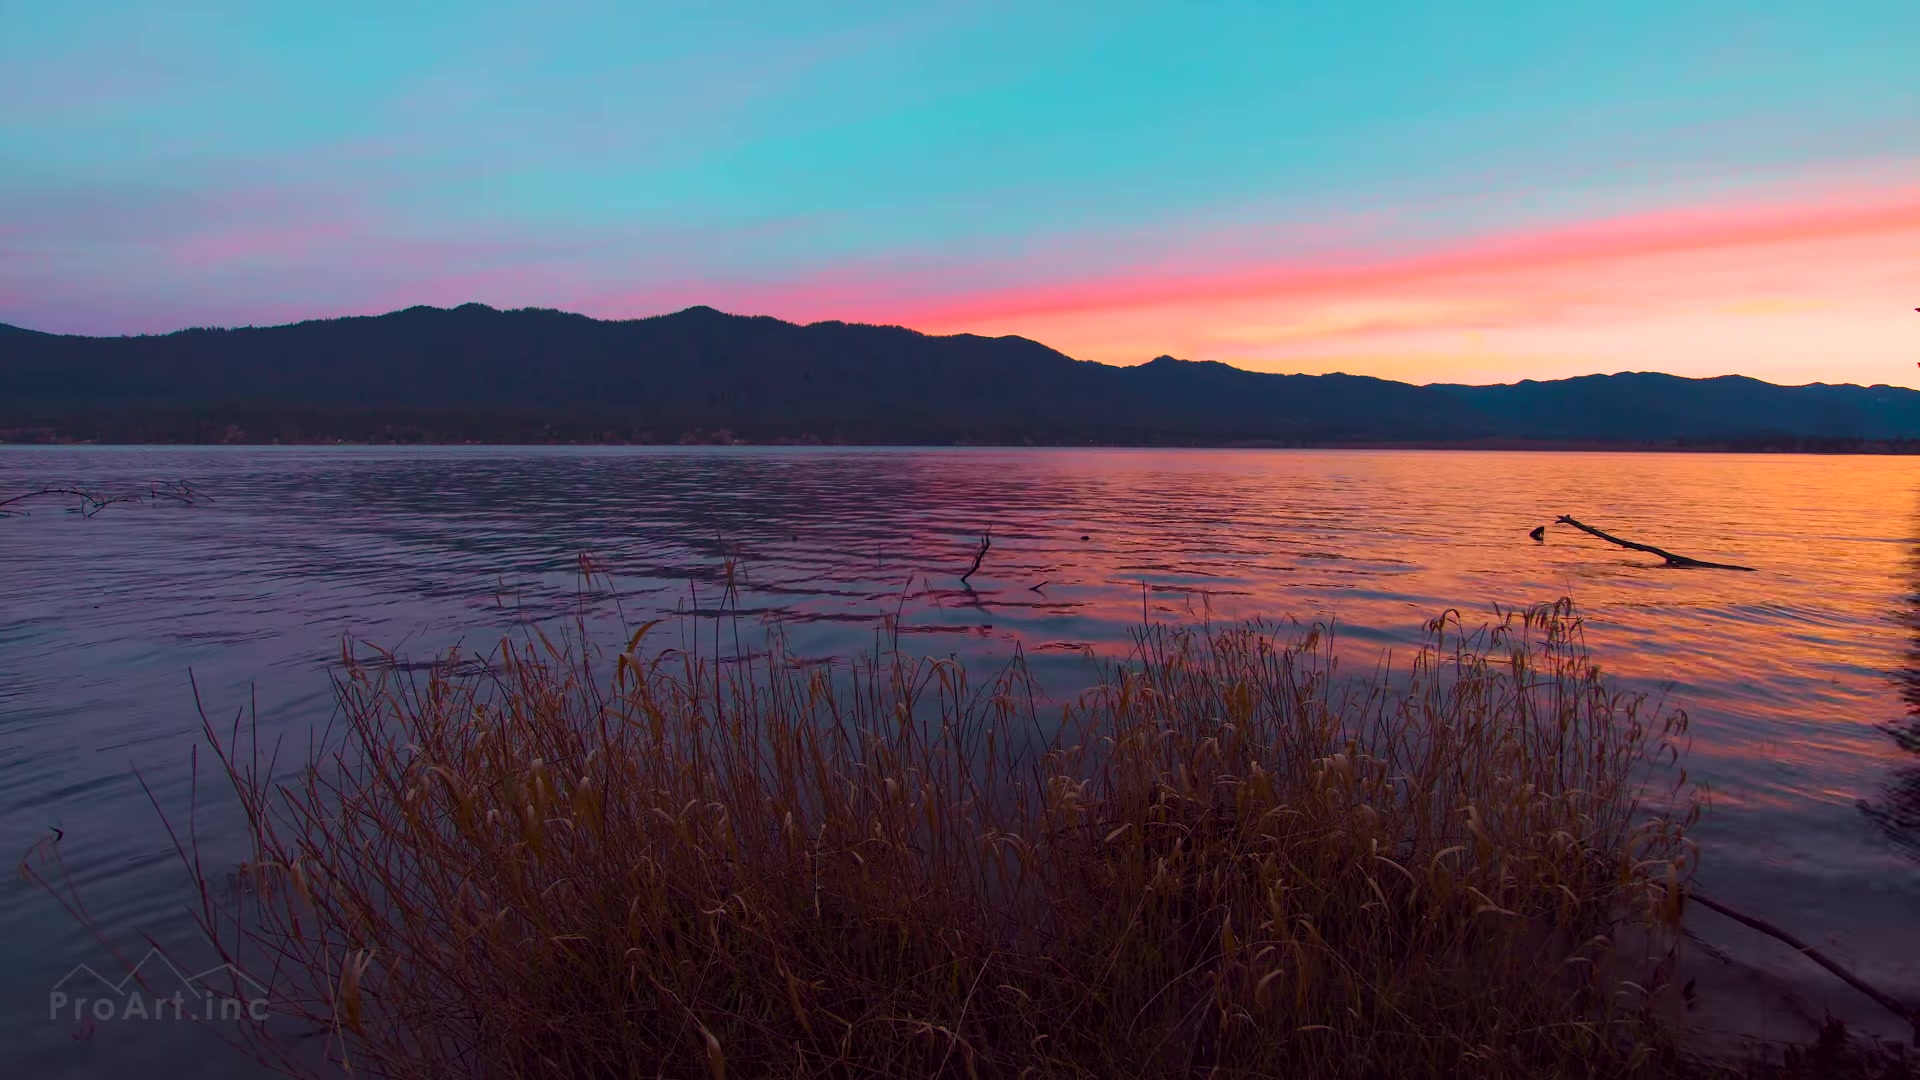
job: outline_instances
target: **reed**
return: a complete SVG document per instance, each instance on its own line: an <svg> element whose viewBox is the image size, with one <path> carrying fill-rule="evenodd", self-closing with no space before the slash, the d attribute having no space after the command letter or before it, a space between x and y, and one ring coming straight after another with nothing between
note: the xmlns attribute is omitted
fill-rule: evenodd
<svg viewBox="0 0 1920 1080"><path fill-rule="evenodd" d="M780 644L741 659L649 646L650 623L615 651L536 632L477 665L451 655L425 674L343 658L338 738L287 779L225 732L207 731L247 811L254 850L239 898L198 869L204 930L230 960L273 980L276 1006L326 1037L291 1040L272 1023L241 1029L248 1050L290 1072L351 1069L377 1075L1252 1077L1634 1075L1670 1064L1669 1028L1649 1003L1670 957L1693 817L1677 762L1686 719L1614 689L1589 658L1566 602L1465 628L1456 614L1436 620L1409 668L1345 676L1320 628L1147 626L1097 688L1054 712L1018 661L977 686L959 666L882 649L846 669L799 664Z"/></svg>

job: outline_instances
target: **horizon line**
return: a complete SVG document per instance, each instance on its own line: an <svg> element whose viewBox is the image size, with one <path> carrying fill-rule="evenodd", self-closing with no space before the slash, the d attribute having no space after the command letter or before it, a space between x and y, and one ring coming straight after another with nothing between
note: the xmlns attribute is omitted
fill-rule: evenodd
<svg viewBox="0 0 1920 1080"><path fill-rule="evenodd" d="M1585 379L1648 375L1693 382L1739 379L1782 388L1824 387L1901 390L1919 394L1920 390L1888 383L1824 382L1778 383L1735 372L1706 376L1688 376L1650 369L1626 369L1610 372L1598 371L1552 379L1524 378L1508 382L1478 383L1440 381L1417 383L1377 376L1336 371L1315 373L1262 371L1217 360L1191 360L1164 353L1128 364L1077 358L1040 340L1016 334L989 335L963 331L935 333L900 324L831 319L800 322L765 314L740 314L700 303L675 310L639 316L601 317L560 308L537 306L499 307L479 301L467 301L450 307L421 302L380 312L308 317L282 323L184 326L168 331L94 335L45 331L0 321L0 330L11 330L47 337L102 341L125 341L168 337L185 333L287 329L308 324L364 319L378 319L420 310L451 313L475 307L497 314L537 313L561 315L606 324L640 323L703 311L734 319L771 321L803 329L826 326L837 326L906 331L926 338L975 338L988 341L1021 341L1040 346L1076 362L1118 368L1137 367L1163 360L1189 364L1215 364L1248 374L1306 378L1345 377L1422 387L1547 385Z"/></svg>

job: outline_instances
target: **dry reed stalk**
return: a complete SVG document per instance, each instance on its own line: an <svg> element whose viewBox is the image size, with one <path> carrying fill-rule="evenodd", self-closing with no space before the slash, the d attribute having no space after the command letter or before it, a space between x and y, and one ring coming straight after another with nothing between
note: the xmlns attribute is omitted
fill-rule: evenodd
<svg viewBox="0 0 1920 1080"><path fill-rule="evenodd" d="M378 1076L1500 1076L1641 1074L1669 1059L1668 1033L1645 1006L1657 955L1616 956L1617 930L1670 943L1693 860L1683 773L1671 789L1684 715L1648 715L1642 699L1615 690L1589 660L1565 601L1466 632L1456 614L1429 624L1430 644L1400 678L1343 678L1320 629L1284 639L1271 628L1148 627L1100 686L1044 724L1020 663L977 688L957 665L880 652L840 675L797 664L778 646L744 664L647 647L645 626L608 660L579 637L521 641L479 675L449 660L424 678L342 661L343 739L284 784L210 725L207 732L251 819L250 899L202 889L202 928L231 961L273 976L277 1007L326 1031L330 1059ZM262 1025L243 1031L248 1050L292 1073L332 1069Z"/></svg>

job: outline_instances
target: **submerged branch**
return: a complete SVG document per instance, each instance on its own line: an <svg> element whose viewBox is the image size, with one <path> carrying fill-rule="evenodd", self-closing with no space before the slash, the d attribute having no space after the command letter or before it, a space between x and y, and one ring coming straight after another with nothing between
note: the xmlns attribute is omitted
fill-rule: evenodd
<svg viewBox="0 0 1920 1080"><path fill-rule="evenodd" d="M981 537L980 544L974 555L972 564L968 571L960 576L960 581L964 584L979 568L990 547L990 530Z"/></svg>
<svg viewBox="0 0 1920 1080"><path fill-rule="evenodd" d="M1567 515L1561 515L1556 520L1618 546L1659 556L1665 560L1667 566L1677 568L1717 569L1752 572L1755 568L1740 565L1709 562L1675 554L1660 548L1619 538L1583 523Z"/></svg>
<svg viewBox="0 0 1920 1080"><path fill-rule="evenodd" d="M106 495L80 488L57 486L47 486L21 494L0 498L0 517L25 516L29 513L24 504L36 499L66 497L74 500L78 504L68 509L89 517L117 503L171 501L190 505L213 500L187 481L157 481L150 484L147 492Z"/></svg>
<svg viewBox="0 0 1920 1080"><path fill-rule="evenodd" d="M1920 1012L1870 985L1814 947L1805 943L1786 931L1759 918L1742 913L1692 890L1687 890L1687 897L1707 908L1781 941L1815 962L1914 1027L1914 1045L1920 1045Z"/></svg>

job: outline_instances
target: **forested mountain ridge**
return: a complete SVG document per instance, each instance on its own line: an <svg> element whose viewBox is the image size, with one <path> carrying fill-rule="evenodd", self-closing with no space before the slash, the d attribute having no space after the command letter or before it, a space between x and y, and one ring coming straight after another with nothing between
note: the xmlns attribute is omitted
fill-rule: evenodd
<svg viewBox="0 0 1920 1080"><path fill-rule="evenodd" d="M105 338L47 334L0 325L0 433L9 437L141 441L805 441L871 443L1237 444L1468 443L1502 440L1643 444L1920 439L1920 392L1890 387L1825 386L1783 387L1738 377L1698 380L1651 374L1628 374L1495 386L1415 385L1349 375L1275 375L1165 357L1131 368L1080 361L1026 338L928 335L897 327L825 322L802 325L697 307L653 318L609 321L544 309L502 310L473 304L255 328L182 330L171 334Z"/></svg>

